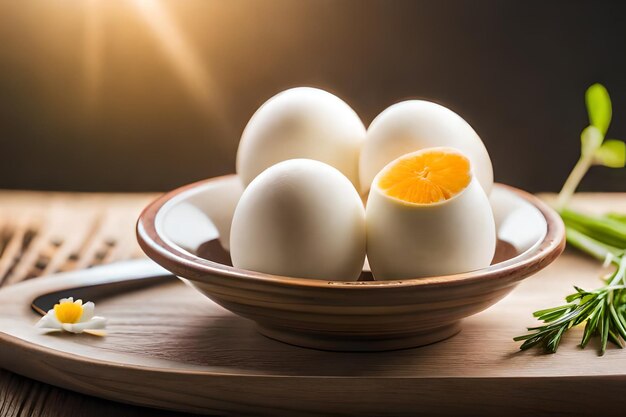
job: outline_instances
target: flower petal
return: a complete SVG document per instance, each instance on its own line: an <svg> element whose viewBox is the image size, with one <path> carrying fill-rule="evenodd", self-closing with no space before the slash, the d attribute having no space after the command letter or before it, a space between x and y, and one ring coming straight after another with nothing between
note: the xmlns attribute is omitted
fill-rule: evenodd
<svg viewBox="0 0 626 417"><path fill-rule="evenodd" d="M95 316L88 322L87 323L89 324L88 329L103 329L105 328L107 323L107 319L104 317L99 316Z"/></svg>
<svg viewBox="0 0 626 417"><path fill-rule="evenodd" d="M47 314L40 319L36 324L36 327L40 328L49 329L55 329L57 330L62 329L61 323L57 320L53 310L50 310Z"/></svg>
<svg viewBox="0 0 626 417"><path fill-rule="evenodd" d="M70 323L62 323L62 329L65 331L72 333L80 333L84 330L80 329L76 329L75 326L77 325Z"/></svg>
<svg viewBox="0 0 626 417"><path fill-rule="evenodd" d="M84 332L85 333L95 336L102 337L106 336L107 334L106 330L102 329L85 329Z"/></svg>
<svg viewBox="0 0 626 417"><path fill-rule="evenodd" d="M63 329L69 332L76 333L81 333L86 330L90 330L103 329L106 327L106 318L102 317L95 316L89 321L72 324L63 324Z"/></svg>
<svg viewBox="0 0 626 417"><path fill-rule="evenodd" d="M83 305L83 312L79 322L80 323L86 322L92 319L94 315L95 304L92 302L88 302L84 304Z"/></svg>
<svg viewBox="0 0 626 417"><path fill-rule="evenodd" d="M68 303L73 303L74 301L73 297L67 297L69 298L64 298L59 301L59 304Z"/></svg>

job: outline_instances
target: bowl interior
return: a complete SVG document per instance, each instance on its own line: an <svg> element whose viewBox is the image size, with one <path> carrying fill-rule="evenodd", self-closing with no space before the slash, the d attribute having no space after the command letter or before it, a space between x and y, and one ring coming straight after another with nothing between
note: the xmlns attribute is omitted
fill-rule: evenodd
<svg viewBox="0 0 626 417"><path fill-rule="evenodd" d="M196 184L175 195L164 204L157 213L154 220L156 232L165 243L186 254L230 267L229 242L230 225L236 205L244 189L237 177L232 175ZM492 265L505 266L534 251L543 241L547 232L547 222L541 211L511 188L506 186L495 184L490 197L495 219L498 241L496 251ZM366 263L360 280L372 280L371 274Z"/></svg>

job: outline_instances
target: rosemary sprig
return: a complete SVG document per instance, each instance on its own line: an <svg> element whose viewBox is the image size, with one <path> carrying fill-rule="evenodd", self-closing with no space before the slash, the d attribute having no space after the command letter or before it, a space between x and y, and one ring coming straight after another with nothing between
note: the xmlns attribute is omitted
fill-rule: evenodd
<svg viewBox="0 0 626 417"><path fill-rule="evenodd" d="M523 341L520 349L525 350L535 346L540 346L550 353L556 352L562 337L565 332L571 328L584 323L585 327L580 345L583 349L587 345L592 336L596 334L600 336L600 354L603 355L609 341L623 349L626 338L626 258L623 254L616 256L609 253L607 258L617 266L616 270L606 278L604 286L592 291L587 291L575 286L576 291L565 298L567 304L534 312L533 316L545 323L540 326L528 328L529 334L513 338L517 341Z"/></svg>
<svg viewBox="0 0 626 417"><path fill-rule="evenodd" d="M553 353L557 351L562 337L572 327L584 324L585 326L580 346L584 348L595 334L600 337L600 354L604 355L608 341L623 349L626 337L626 214L613 213L603 216L590 216L567 208L567 205L583 177L593 164L616 168L624 167L626 163L626 145L622 141L611 139L605 141L605 136L611 121L612 109L610 98L605 88L598 84L593 84L586 92L586 102L590 124L581 134L581 157L568 177L557 199L556 207L566 226L566 235L568 244L608 264L612 263L617 266L613 273L604 278L604 286L590 292L575 286L576 291L565 298L567 304L534 312L533 316L542 321L542 325L528 328L529 333L514 338L515 341L524 341L519 348L523 350L536 346L543 347L546 352Z"/></svg>

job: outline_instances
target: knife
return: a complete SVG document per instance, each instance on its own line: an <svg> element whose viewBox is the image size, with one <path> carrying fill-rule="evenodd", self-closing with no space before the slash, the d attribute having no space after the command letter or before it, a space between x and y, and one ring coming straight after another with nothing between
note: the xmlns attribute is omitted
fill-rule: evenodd
<svg viewBox="0 0 626 417"><path fill-rule="evenodd" d="M70 297L87 301L97 301L117 294L153 286L172 281L177 277L148 258L139 260L123 261L76 271L57 274L59 278L75 277L77 281L84 282L84 285L64 289L41 295L34 299L31 304L32 309L38 313L44 315L58 303L60 299Z"/></svg>

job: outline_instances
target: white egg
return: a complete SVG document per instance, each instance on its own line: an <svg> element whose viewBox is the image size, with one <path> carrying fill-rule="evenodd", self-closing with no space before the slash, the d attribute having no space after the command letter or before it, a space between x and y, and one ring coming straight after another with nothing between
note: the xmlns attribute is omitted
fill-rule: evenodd
<svg viewBox="0 0 626 417"><path fill-rule="evenodd" d="M493 185L493 176L492 165L486 149L480 138L470 125L461 117L450 109L432 102L420 100L411 100L398 103L389 107L376 117L368 129L366 138L360 158L360 170L361 192L365 193L369 190L371 182L381 169L393 160L407 153L430 147L447 146L459 149L470 159L477 179L488 195Z"/></svg>
<svg viewBox="0 0 626 417"><path fill-rule="evenodd" d="M306 159L294 159L281 162L268 168L255 178L244 191L234 213L230 238L231 257L235 267L260 272L285 276L340 281L353 281L359 278L364 262L365 254L365 214L361 198L351 182L338 170L322 162Z"/></svg>
<svg viewBox="0 0 626 417"><path fill-rule="evenodd" d="M304 158L322 161L338 169L358 188L359 186L358 172L360 150L366 134L365 128L359 117L351 107L335 95L319 89L306 87L300 87L284 91L271 98L260 107L249 121L242 135L237 154L237 173L246 186L265 169L281 161L296 158Z"/></svg>
<svg viewBox="0 0 626 417"><path fill-rule="evenodd" d="M494 217L487 195L471 172L469 161L456 150L449 148L431 148L402 156L389 164L377 175L372 184L366 207L367 245L367 254L371 270L377 280L402 279L453 274L475 270L489 266L495 252L496 236ZM409 186L405 194L406 198L391 194L397 192L389 188L382 189L381 184L388 188L389 182L405 188L407 183L388 175L391 169L422 155L442 151L457 154L465 161L468 175L465 180L454 180L458 187L455 192L448 192L445 186L426 192L416 186ZM406 170L407 176L416 175L427 177L431 175L450 175L450 168L442 165L441 171L429 166L413 170L412 165ZM416 203L408 197L421 193L428 196L436 194L440 189L446 197L432 203Z"/></svg>

